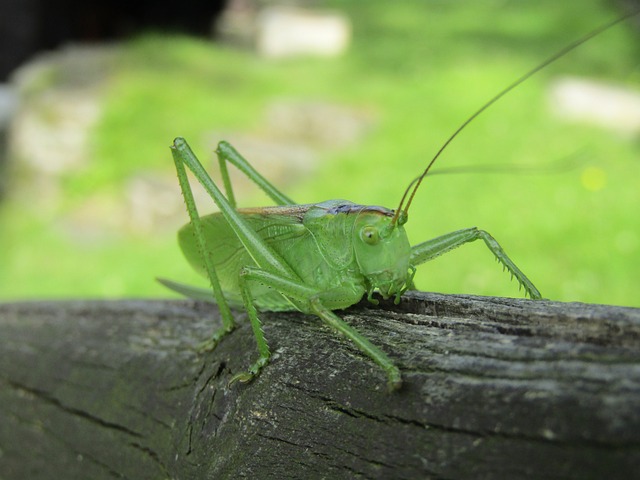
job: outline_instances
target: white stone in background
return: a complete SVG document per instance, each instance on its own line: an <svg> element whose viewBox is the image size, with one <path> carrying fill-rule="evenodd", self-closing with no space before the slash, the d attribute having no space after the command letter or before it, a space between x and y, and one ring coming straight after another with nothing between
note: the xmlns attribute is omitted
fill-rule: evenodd
<svg viewBox="0 0 640 480"><path fill-rule="evenodd" d="M12 82L20 97L20 104L11 126L10 153L23 164L30 166L35 173L53 177L67 173L85 165L90 157L89 133L98 120L102 110L102 86L108 77L117 54L116 47L109 45L70 45L55 51L42 53L23 65L12 74Z"/></svg>
<svg viewBox="0 0 640 480"><path fill-rule="evenodd" d="M558 115L571 120L585 121L628 135L640 133L640 92L595 81L567 77L556 81L552 86L549 93L549 98L553 109Z"/></svg>
<svg viewBox="0 0 640 480"><path fill-rule="evenodd" d="M83 165L89 156L89 140L88 133L98 120L101 110L99 98L94 93L79 91L75 92L69 91L51 90L30 101L29 107L21 110L14 120L12 140L12 153L36 172L49 175L58 175L66 173Z"/></svg>
<svg viewBox="0 0 640 480"><path fill-rule="evenodd" d="M335 56L344 52L349 45L351 34L351 25L345 16L338 13L327 13L288 7L266 7L259 14L257 20L257 47L260 54L272 58L278 58L305 55Z"/></svg>

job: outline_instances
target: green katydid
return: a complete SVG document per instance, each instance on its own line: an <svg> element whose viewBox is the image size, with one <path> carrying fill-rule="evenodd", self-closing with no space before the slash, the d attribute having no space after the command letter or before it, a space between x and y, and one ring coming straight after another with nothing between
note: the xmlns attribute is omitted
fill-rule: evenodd
<svg viewBox="0 0 640 480"><path fill-rule="evenodd" d="M247 371L234 376L231 381L248 381L255 377L270 360L270 352L257 311L278 311L297 310L318 316L327 324L350 340L386 372L390 390L397 389L402 383L400 371L388 355L339 317L334 311L346 308L360 301L364 295L375 304L374 292L398 302L405 291L414 288L412 279L417 266L466 243L482 239L496 258L532 299L540 299L541 295L534 285L514 263L490 234L475 227L457 231L411 246L403 226L408 221L408 211L418 188L444 149L471 121L500 98L544 67L604 30L630 16L626 15L592 32L562 50L500 92L463 123L444 144L420 175L410 183L395 211L379 206L358 205L345 200L330 200L315 204L297 205L262 176L227 142L220 142L216 151L226 195L215 184L183 138L176 138L171 149L190 220L177 234L182 251L193 267L210 279L211 289L203 289L161 279L164 285L186 296L216 302L219 308L223 324L206 344L212 348L236 326L231 307L242 308L246 311L257 342L258 358ZM227 168L228 161L263 189L277 206L254 208L237 208ZM185 168L190 169L221 211L200 218Z"/></svg>

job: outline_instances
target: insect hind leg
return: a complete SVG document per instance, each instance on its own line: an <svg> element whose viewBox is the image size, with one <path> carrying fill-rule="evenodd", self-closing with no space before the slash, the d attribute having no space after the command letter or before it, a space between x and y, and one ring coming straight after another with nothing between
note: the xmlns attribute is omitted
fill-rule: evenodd
<svg viewBox="0 0 640 480"><path fill-rule="evenodd" d="M295 205L295 202L279 190L259 173L252 166L232 145L225 141L221 141L218 145L216 152L218 158L219 166L227 199L234 208L236 207L236 202L227 167L227 162L232 164L258 186L278 205Z"/></svg>
<svg viewBox="0 0 640 480"><path fill-rule="evenodd" d="M210 283L222 320L222 327L215 332L210 340L201 345L201 348L213 349L223 336L232 331L235 327L235 322L228 304L224 297L218 277L211 258L207 253L207 248L201 220L185 168L186 164L194 173L202 171L206 177L206 173L195 157L189 158L184 152L174 147L172 151L177 174L181 190L184 198L191 224L193 225L195 235L202 258ZM203 173L199 173L198 178L202 177Z"/></svg>
<svg viewBox="0 0 640 480"><path fill-rule="evenodd" d="M215 300L219 307L223 321L223 326L207 344L213 346L227 333L236 326L227 301L224 296L212 259L208 250L201 219L197 209L186 171L186 167L193 173L198 181L215 202L223 216L240 242L256 263L273 272L277 272L290 278L296 278L296 274L262 239L250 225L246 222L213 181L184 139L178 136L171 149L179 181L196 238L197 247L200 251L203 262L212 287ZM265 341L265 350L261 352L261 357L266 355L268 362L268 348ZM246 307L253 308L252 302L243 299ZM247 290L243 295L249 295ZM256 334L257 340L260 334Z"/></svg>
<svg viewBox="0 0 640 480"><path fill-rule="evenodd" d="M499 244L488 232L473 227L449 233L427 241L412 247L410 263L414 266L433 259L443 254L464 244L472 242L479 239L483 240L489 249L506 270L511 274L512 278L515 277L519 284L532 299L541 299L542 297L539 291L520 269L514 263Z"/></svg>

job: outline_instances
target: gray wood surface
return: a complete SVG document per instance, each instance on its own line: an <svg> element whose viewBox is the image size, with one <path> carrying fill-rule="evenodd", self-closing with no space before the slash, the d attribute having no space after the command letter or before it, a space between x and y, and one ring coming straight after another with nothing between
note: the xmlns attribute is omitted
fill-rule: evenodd
<svg viewBox="0 0 640 480"><path fill-rule="evenodd" d="M405 383L399 392L387 393L383 372L315 318L294 313L261 315L274 357L272 362L252 384L226 384L255 357L255 342L245 321L212 352L199 354L192 347L208 337L217 321L215 306L186 301L75 301L0 304L0 479L46 478L217 479L249 477L263 479L312 478L576 478L638 478L640 470L640 309L470 296L452 296L412 292L397 306L360 304L340 314L389 354L402 370Z"/></svg>

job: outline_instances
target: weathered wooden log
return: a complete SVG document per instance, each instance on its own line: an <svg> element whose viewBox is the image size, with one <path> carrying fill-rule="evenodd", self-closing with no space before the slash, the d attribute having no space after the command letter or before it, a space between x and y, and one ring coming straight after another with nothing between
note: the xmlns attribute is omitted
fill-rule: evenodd
<svg viewBox="0 0 640 480"><path fill-rule="evenodd" d="M253 383L228 385L230 377L246 368L255 356L255 344L246 321L212 352L200 353L193 348L211 333L218 314L214 306L186 301L93 301L29 302L0 305L0 479L75 478L250 478L269 479L304 478L576 478L636 478L640 469L640 309L495 298L408 293L399 306L360 304L340 314L392 357L403 371L404 383L400 392L387 393L383 371L314 317L294 313L262 314L265 332L275 357Z"/></svg>

